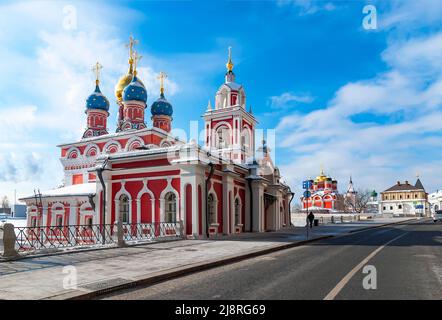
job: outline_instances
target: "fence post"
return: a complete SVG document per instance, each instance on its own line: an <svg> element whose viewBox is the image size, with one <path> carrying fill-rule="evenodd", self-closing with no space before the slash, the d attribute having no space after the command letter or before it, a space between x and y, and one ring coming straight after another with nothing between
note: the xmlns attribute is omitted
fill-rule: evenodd
<svg viewBox="0 0 442 320"><path fill-rule="evenodd" d="M6 223L3 227L3 245L4 249L3 253L3 257L10 258L17 257L18 253L16 249L15 250L16 238L17 240L14 229L14 225L10 223Z"/></svg>
<svg viewBox="0 0 442 320"><path fill-rule="evenodd" d="M115 223L117 227L117 243L118 247L123 247L126 245L124 239L124 233L122 221L116 221Z"/></svg>
<svg viewBox="0 0 442 320"><path fill-rule="evenodd" d="M185 238L184 225L183 220L180 220L179 223L180 232L181 238L185 239L183 238Z"/></svg>

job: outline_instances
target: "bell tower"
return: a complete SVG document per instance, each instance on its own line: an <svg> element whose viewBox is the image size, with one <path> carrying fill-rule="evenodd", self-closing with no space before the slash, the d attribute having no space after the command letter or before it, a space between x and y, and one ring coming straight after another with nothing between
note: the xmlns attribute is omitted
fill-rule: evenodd
<svg viewBox="0 0 442 320"><path fill-rule="evenodd" d="M214 109L209 101L206 111L203 115L205 122L205 146L210 152L215 153L228 158L237 163L244 163L255 154L255 129L257 122L250 109L246 112L246 98L245 91L242 85L236 83L236 77L233 71L234 66L231 55L231 46L228 49L228 59L226 65L227 71L225 75L225 82L221 85L216 93L215 100L215 105Z"/></svg>

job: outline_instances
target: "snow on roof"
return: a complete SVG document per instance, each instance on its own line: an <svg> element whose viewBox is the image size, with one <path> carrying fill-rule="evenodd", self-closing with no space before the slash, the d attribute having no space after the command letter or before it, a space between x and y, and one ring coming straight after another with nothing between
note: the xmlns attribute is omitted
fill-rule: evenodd
<svg viewBox="0 0 442 320"><path fill-rule="evenodd" d="M437 190L437 191L428 195L429 198L433 198L440 197L442 196L442 190Z"/></svg>
<svg viewBox="0 0 442 320"><path fill-rule="evenodd" d="M232 89L234 90L238 90L243 86L240 84L238 84L234 82L226 82L225 85L226 85Z"/></svg>
<svg viewBox="0 0 442 320"><path fill-rule="evenodd" d="M77 184L63 187L45 191L41 192L42 197L51 197L74 196L85 196L97 193L96 192L96 183L86 183L82 184ZM33 195L28 196L21 199L28 199L36 197Z"/></svg>

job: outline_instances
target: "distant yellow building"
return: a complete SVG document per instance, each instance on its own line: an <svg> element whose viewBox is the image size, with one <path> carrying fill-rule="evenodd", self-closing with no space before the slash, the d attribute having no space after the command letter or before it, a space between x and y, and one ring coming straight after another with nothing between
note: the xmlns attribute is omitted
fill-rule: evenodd
<svg viewBox="0 0 442 320"><path fill-rule="evenodd" d="M419 178L418 178L414 186L407 181L405 183L397 182L397 184L389 188L381 193L381 212L384 214L392 214L395 216L426 216L429 212L428 195L425 190Z"/></svg>

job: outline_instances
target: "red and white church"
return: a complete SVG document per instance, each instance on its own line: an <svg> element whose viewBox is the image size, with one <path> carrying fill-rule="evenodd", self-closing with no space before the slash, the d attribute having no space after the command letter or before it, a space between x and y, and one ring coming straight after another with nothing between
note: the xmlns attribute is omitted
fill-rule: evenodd
<svg viewBox="0 0 442 320"><path fill-rule="evenodd" d="M160 74L161 84L160 96L150 104L150 123L146 121L145 116L148 100L146 89L137 72L137 57L131 38L129 54L129 69L114 88L118 107L118 120L116 133L109 133L107 127L110 103L100 90L98 75L100 65L96 65L97 77L95 90L86 100L87 127L80 141L60 144L60 160L64 170L64 183L62 187L42 192L39 202L34 195L20 199L27 204L28 226L35 227L103 224L114 224L116 220L127 224L162 222L181 223L187 236L198 238L210 234L229 234L245 232L260 232L279 229L290 224L289 207L293 194L275 166L265 142L260 143L256 151L255 130L257 122L251 111L246 111L246 96L244 87L236 82L230 52L224 82L216 93L214 107L209 103L203 115L205 126L205 142L202 147L193 140L186 142L172 136L173 108L164 93L164 74Z"/></svg>

